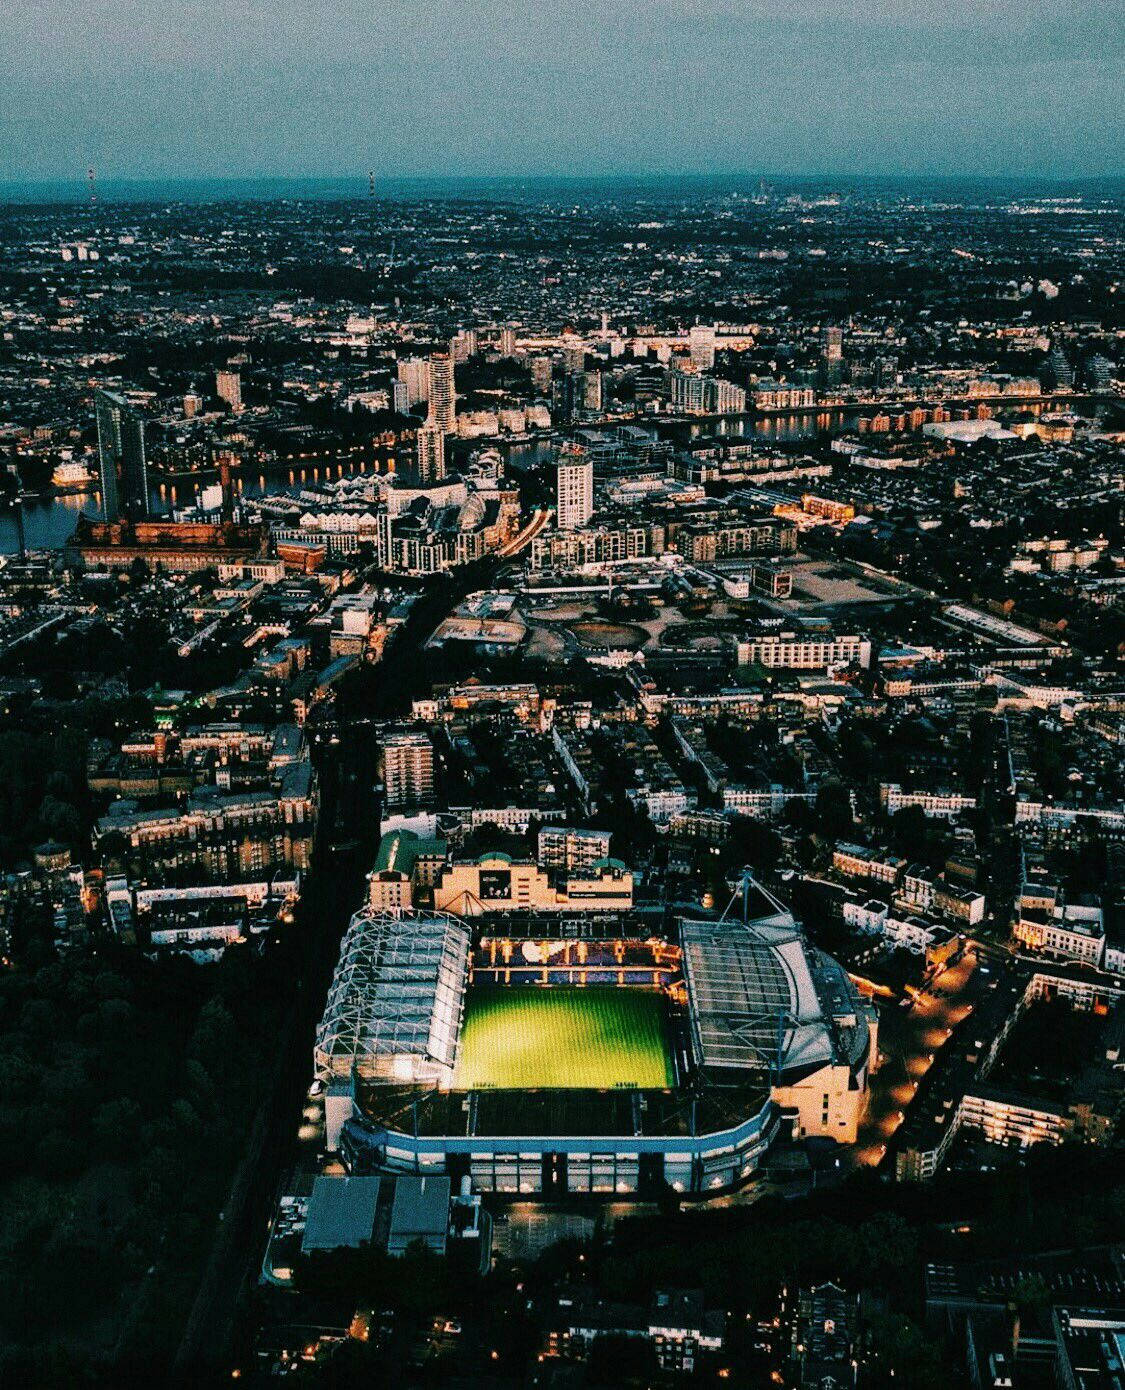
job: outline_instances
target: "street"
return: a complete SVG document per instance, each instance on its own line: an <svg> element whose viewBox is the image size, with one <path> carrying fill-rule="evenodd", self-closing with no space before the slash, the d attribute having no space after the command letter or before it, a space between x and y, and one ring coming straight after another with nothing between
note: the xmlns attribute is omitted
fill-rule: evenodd
<svg viewBox="0 0 1125 1390"><path fill-rule="evenodd" d="M880 1048L884 1061L872 1081L867 1111L861 1123L857 1145L849 1151L850 1167L878 1166L885 1158L894 1135L904 1121L920 1083L956 1025L972 1011L971 989L978 963L971 942L958 963L940 970L908 1010L898 1002L885 1005L880 1012Z"/></svg>

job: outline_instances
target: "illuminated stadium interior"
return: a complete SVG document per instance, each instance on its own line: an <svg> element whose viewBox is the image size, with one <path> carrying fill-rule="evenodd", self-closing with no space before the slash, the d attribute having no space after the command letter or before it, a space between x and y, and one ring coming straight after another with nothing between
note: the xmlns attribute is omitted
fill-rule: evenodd
<svg viewBox="0 0 1125 1390"><path fill-rule="evenodd" d="M673 1086L675 1077L666 1038L667 1020L663 995L653 990L563 986L544 988L471 987L468 993L453 1086L457 1090L567 1088L599 1090L620 1087L659 1089Z"/></svg>

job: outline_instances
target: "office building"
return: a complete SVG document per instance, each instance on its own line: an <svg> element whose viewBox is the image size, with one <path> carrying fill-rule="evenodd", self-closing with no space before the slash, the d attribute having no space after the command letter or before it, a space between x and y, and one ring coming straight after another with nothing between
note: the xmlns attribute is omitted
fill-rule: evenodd
<svg viewBox="0 0 1125 1390"><path fill-rule="evenodd" d="M574 530L584 525L593 513L593 464L589 456L582 450L561 454L557 467L557 523L560 530Z"/></svg>
<svg viewBox="0 0 1125 1390"><path fill-rule="evenodd" d="M514 860L505 853L486 853L476 860L454 860L442 869L433 888L434 908L472 917L491 912L533 912L559 910L571 912L605 912L631 908L633 903L633 875L620 860L603 859L586 869L550 873L529 860Z"/></svg>
<svg viewBox="0 0 1125 1390"><path fill-rule="evenodd" d="M429 360L429 411L428 422L447 434L453 432L456 426L456 396L454 378L454 361L448 353L435 353Z"/></svg>
<svg viewBox="0 0 1125 1390"><path fill-rule="evenodd" d="M778 634L765 634L736 642L738 665L759 664L767 668L820 669L856 663L865 669L871 664L871 644L868 639L853 635L811 634L785 632Z"/></svg>
<svg viewBox="0 0 1125 1390"><path fill-rule="evenodd" d="M98 391L95 404L103 516L107 522L115 522L125 517L134 518L149 516L149 504L144 423L142 417L124 397L107 391Z"/></svg>

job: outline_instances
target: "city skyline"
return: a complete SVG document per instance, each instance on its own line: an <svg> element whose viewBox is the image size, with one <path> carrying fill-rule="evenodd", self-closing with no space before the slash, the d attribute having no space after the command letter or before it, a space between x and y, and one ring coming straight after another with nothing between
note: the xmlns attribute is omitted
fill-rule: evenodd
<svg viewBox="0 0 1125 1390"><path fill-rule="evenodd" d="M403 0L372 13L362 6L183 6L172 15L153 15L128 0L101 0L63 18L52 2L0 19L0 66L8 96L0 121L0 184L71 178L91 164L107 178L334 176L366 168L423 176L622 175L761 169L783 174L926 174L1102 176L1125 170L1123 33L1115 0L1089 5L964 4L953 22L910 0L779 6L771 0L630 3L605 14L583 0L556 6L476 0L449 12Z"/></svg>
<svg viewBox="0 0 1125 1390"><path fill-rule="evenodd" d="M105 1390L131 1384L588 1390L706 1386L939 1390L1119 1384L1125 1317L1125 179L1120 0L965 0L951 18L917 0L467 0L444 6L413 0L185 0L173 10L132 0L36 1L0 18L0 1118L0 1386Z"/></svg>

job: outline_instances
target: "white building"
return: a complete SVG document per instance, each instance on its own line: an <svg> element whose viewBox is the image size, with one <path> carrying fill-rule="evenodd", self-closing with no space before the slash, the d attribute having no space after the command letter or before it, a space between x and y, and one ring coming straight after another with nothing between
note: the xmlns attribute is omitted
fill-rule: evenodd
<svg viewBox="0 0 1125 1390"><path fill-rule="evenodd" d="M540 829L538 837L538 861L545 867L570 869L590 867L609 856L611 835L610 831L567 826L550 826Z"/></svg>
<svg viewBox="0 0 1125 1390"><path fill-rule="evenodd" d="M560 530L575 530L587 523L593 512L593 460L585 453L577 452L561 454L557 467L557 523Z"/></svg>
<svg viewBox="0 0 1125 1390"><path fill-rule="evenodd" d="M1097 967L1103 965L1106 943L1103 909L1098 905L1066 903L1060 890L1050 886L1024 885L1018 905L1018 916L1012 931L1014 939L1025 948L1063 960L1072 960Z"/></svg>
<svg viewBox="0 0 1125 1390"><path fill-rule="evenodd" d="M768 668L807 669L823 669L855 662L864 668L869 667L871 659L871 643L869 639L850 635L786 633L762 635L738 641L736 645L738 665L758 664Z"/></svg>
<svg viewBox="0 0 1125 1390"><path fill-rule="evenodd" d="M715 364L716 344L716 329L714 325L692 325L689 331L689 347L692 364L697 371L705 372L711 370Z"/></svg>
<svg viewBox="0 0 1125 1390"><path fill-rule="evenodd" d="M922 791L906 792L898 783L880 783L880 801L889 816L900 810L911 807L919 807L927 817L951 819L976 808L976 798L950 792L938 792Z"/></svg>
<svg viewBox="0 0 1125 1390"><path fill-rule="evenodd" d="M387 734L383 741L384 808L391 810L425 803L432 800L434 787L434 750L430 738L425 733L410 731Z"/></svg>
<svg viewBox="0 0 1125 1390"><path fill-rule="evenodd" d="M695 806L698 799L696 793L678 785L665 788L630 788L626 794L631 803L646 814L656 825L665 824L675 815L683 812Z"/></svg>
<svg viewBox="0 0 1125 1390"><path fill-rule="evenodd" d="M421 357L399 359L396 366L398 382L404 387L404 403L407 408L429 399L430 387L430 365L428 359Z"/></svg>
<svg viewBox="0 0 1125 1390"><path fill-rule="evenodd" d="M724 811L733 811L754 819L774 820L781 816L789 802L795 800L812 801L812 793L785 791L780 784L772 784L768 790L751 788L735 784L724 787L721 792Z"/></svg>
<svg viewBox="0 0 1125 1390"><path fill-rule="evenodd" d="M724 379L716 378L708 378L706 385L706 404L712 413L724 414L741 413L745 412L747 403L746 390Z"/></svg>
<svg viewBox="0 0 1125 1390"><path fill-rule="evenodd" d="M881 857L877 852L866 847L839 841L833 851L833 870L848 877L865 878L890 885L896 884L905 869L905 861L897 857Z"/></svg>
<svg viewBox="0 0 1125 1390"><path fill-rule="evenodd" d="M843 905L843 919L845 924L865 933L882 933L889 914L889 908L886 902L876 899L862 903L846 901Z"/></svg>

